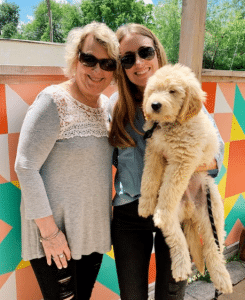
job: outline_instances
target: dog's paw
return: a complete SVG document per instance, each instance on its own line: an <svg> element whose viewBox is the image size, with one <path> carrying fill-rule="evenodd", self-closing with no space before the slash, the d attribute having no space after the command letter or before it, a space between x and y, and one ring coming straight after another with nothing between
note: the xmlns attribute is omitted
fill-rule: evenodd
<svg viewBox="0 0 245 300"><path fill-rule="evenodd" d="M232 293L233 289L231 279L229 273L225 267L226 266L222 265L218 267L220 268L216 268L216 270L210 272L211 276L211 279L216 289L225 294L227 294Z"/></svg>
<svg viewBox="0 0 245 300"><path fill-rule="evenodd" d="M150 200L148 200L142 197L140 197L139 201L138 212L139 216L146 218L153 214L154 210L155 209L152 209L150 204Z"/></svg>
<svg viewBox="0 0 245 300"><path fill-rule="evenodd" d="M173 260L171 268L172 270L172 275L176 282L180 281L187 280L189 276L190 276L192 272L191 267L191 262L189 258L187 259L183 259L183 256L180 260L175 263Z"/></svg>

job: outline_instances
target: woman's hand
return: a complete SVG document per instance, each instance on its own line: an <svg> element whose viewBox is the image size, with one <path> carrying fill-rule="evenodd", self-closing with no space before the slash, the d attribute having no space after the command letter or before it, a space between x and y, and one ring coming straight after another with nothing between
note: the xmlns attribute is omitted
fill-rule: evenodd
<svg viewBox="0 0 245 300"><path fill-rule="evenodd" d="M68 245L65 235L60 231L57 236L56 235L53 239L52 237L58 230L58 228L54 220L53 214L52 216L51 214L50 216L38 219L35 219L35 223L36 223L40 231L41 237L43 238L42 241L43 248L46 256L48 265L51 265L52 261L52 257L55 262L58 268L61 269L62 267L66 268L67 267L67 263L71 258L71 252ZM51 237L51 239L48 238Z"/></svg>
<svg viewBox="0 0 245 300"><path fill-rule="evenodd" d="M47 264L51 266L52 260L53 259L59 269L62 269L62 267L67 268L67 263L71 258L71 252L68 246L68 244L65 236L63 232L61 230L56 237L52 239L48 240L42 240L42 243L43 247L47 260Z"/></svg>

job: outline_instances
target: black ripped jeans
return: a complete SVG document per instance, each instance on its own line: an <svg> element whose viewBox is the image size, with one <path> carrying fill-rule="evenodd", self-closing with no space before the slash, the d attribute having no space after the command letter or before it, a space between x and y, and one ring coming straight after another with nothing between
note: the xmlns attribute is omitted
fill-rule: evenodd
<svg viewBox="0 0 245 300"><path fill-rule="evenodd" d="M152 217L144 218L138 216L138 200L127 204L114 207L112 226L112 238L119 284L121 300L148 300L148 276L150 259L153 245L153 232L156 232L154 240L156 264L155 299L156 300L180 300L184 299L185 289L187 281L175 282L172 276L171 267L171 263L169 249L160 230L154 226Z"/></svg>
<svg viewBox="0 0 245 300"><path fill-rule="evenodd" d="M52 260L52 265L48 266L46 259L46 257L30 260L32 266L44 298L44 300L62 300L69 299L69 297L74 296L72 299L77 300L89 300L102 262L103 255L95 252L89 255L83 255L80 260L75 260L71 259L68 263L68 268L64 268L59 270L56 265Z"/></svg>

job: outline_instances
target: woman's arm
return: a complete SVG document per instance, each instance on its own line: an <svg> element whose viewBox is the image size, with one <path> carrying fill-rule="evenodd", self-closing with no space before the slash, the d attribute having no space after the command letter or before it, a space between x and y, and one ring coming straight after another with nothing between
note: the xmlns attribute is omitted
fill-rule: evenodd
<svg viewBox="0 0 245 300"><path fill-rule="evenodd" d="M219 153L217 154L216 155L212 163L209 165L204 164L200 166L196 169L196 172L205 171L209 171L209 174L214 177L216 177L218 174L222 166L224 155L224 143L222 138L219 132L215 122L213 118L211 116L206 109L204 105L203 106L203 112L208 115L209 118L213 125L216 129L217 135L219 142Z"/></svg>
<svg viewBox="0 0 245 300"><path fill-rule="evenodd" d="M52 149L57 139L59 132L59 117L57 108L50 95L46 93L41 93L29 109L24 120L20 134L15 165L15 169L20 183L22 196L25 206L25 218L30 220L33 219L38 219L52 215L52 211L49 202L45 188L44 183L40 174L40 170Z"/></svg>
<svg viewBox="0 0 245 300"><path fill-rule="evenodd" d="M40 175L40 170L51 151L58 137L60 127L58 111L55 103L54 103L50 94L42 92L29 109L24 120L20 135L15 165L15 169L20 183L22 196L25 208L25 219L34 220L38 227L42 238L42 243L48 264L51 265L52 256L58 268L67 267L67 261L72 257L65 237L62 232L50 240L44 240L58 232L58 228L53 217L52 212L43 181ZM63 258L59 258L58 254L65 254Z"/></svg>

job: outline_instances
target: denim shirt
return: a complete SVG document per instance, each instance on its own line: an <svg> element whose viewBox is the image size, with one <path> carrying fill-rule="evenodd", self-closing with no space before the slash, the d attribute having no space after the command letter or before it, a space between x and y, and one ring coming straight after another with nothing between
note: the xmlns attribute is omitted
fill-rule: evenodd
<svg viewBox="0 0 245 300"><path fill-rule="evenodd" d="M143 172L144 162L144 157L146 142L143 138L143 135L140 135L133 130L130 124L127 124L125 129L134 140L136 143L136 147L129 147L122 149L118 148L114 149L113 159L113 163L117 168L115 179L115 185L116 195L113 202L113 206L117 206L129 203L136 200L140 197L141 181L142 176ZM215 157L217 163L218 169L210 170L209 173L212 177L216 177L222 165L224 154L224 143L219 133L218 132L219 146L219 153ZM135 127L141 132L144 133L143 127L145 120L141 109L137 108L134 123ZM116 102L115 97L119 94L114 93L110 99L111 107ZM217 127L213 119L209 114L203 105L203 111L207 114L214 125L217 129ZM109 115L111 111L112 113L112 109L109 109Z"/></svg>

